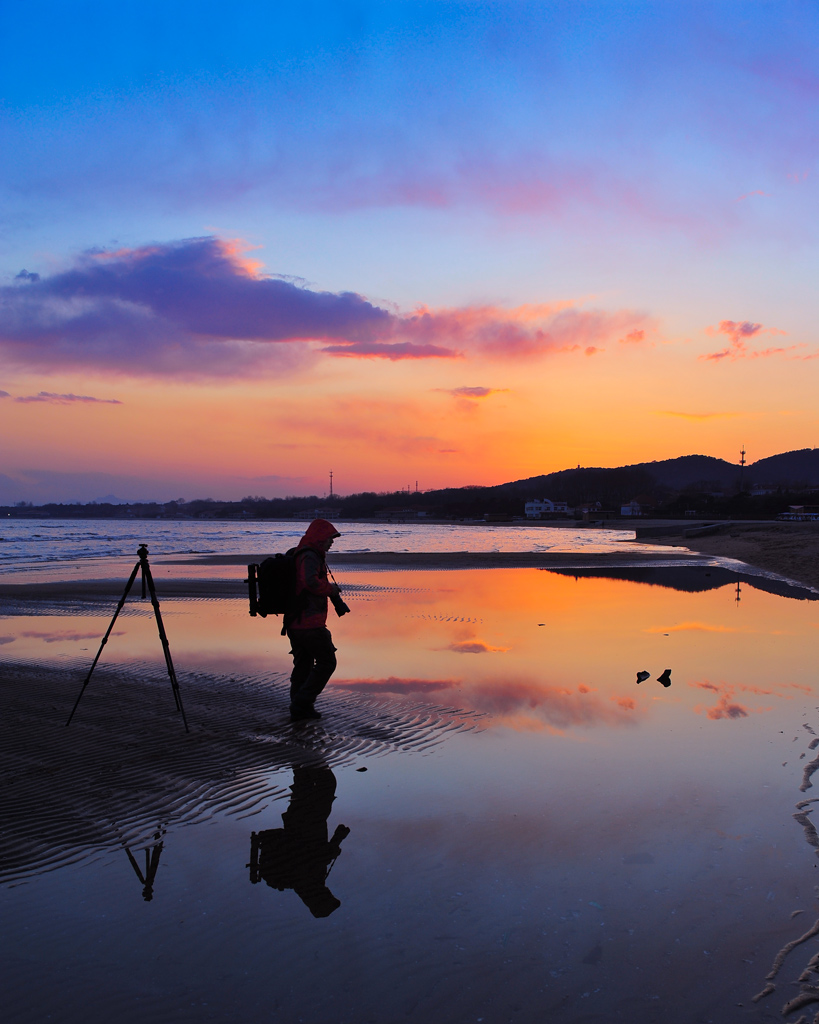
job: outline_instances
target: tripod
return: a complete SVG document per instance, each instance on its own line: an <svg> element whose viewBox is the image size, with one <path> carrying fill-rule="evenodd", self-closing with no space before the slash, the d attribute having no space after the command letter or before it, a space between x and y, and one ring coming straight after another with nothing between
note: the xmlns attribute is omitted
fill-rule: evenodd
<svg viewBox="0 0 819 1024"><path fill-rule="evenodd" d="M124 848L133 869L143 887L142 895L145 901L151 901L153 897L153 887L161 853L164 845L162 839L163 832L161 828L154 836L154 845L151 849L145 848L145 870L144 875L129 847Z"/></svg>
<svg viewBox="0 0 819 1024"><path fill-rule="evenodd" d="M138 573L142 572L142 598L146 598L146 586L149 593L154 612L177 710L181 713L186 732L189 732L177 679L171 656L168 640L165 632L151 571L148 561L148 550L146 544L141 544L138 550L138 560L128 580L124 592L102 641L66 723L66 727L70 724L90 679Z"/></svg>

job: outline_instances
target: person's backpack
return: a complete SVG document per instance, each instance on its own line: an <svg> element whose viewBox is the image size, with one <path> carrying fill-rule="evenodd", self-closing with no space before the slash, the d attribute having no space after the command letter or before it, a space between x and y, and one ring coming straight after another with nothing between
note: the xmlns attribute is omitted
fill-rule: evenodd
<svg viewBox="0 0 819 1024"><path fill-rule="evenodd" d="M248 565L249 613L252 617L259 616L292 614L296 610L296 568L295 555L289 552L270 557L258 564L254 563Z"/></svg>

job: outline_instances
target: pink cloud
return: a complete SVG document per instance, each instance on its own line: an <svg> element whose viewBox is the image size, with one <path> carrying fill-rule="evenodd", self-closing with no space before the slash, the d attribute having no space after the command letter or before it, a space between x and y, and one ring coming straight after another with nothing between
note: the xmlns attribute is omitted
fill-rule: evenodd
<svg viewBox="0 0 819 1024"><path fill-rule="evenodd" d="M391 360L437 358L463 358L463 354L452 349L430 344L414 344L410 342L397 343L369 342L356 342L348 345L335 345L324 347L321 351L336 356L366 358L383 358Z"/></svg>
<svg viewBox="0 0 819 1024"><path fill-rule="evenodd" d="M494 646L478 639L470 639L452 643L445 649L458 653L468 653L472 654L491 653L506 653L510 648L499 646Z"/></svg>
<svg viewBox="0 0 819 1024"><path fill-rule="evenodd" d="M410 678L388 677L384 679L368 678L357 678L332 680L331 685L366 693L393 693L402 694L431 692L437 690L454 688L460 685L460 680L453 679L437 680Z"/></svg>
<svg viewBox="0 0 819 1024"><path fill-rule="evenodd" d="M716 703L710 706L698 705L693 709L699 714L705 713L708 718L713 720L726 719L736 719L746 717L751 713L762 713L771 709L770 707L751 707L739 703L734 699L737 692L760 696L773 696L785 699L793 699L793 695L788 693L789 689L801 692L810 692L809 688L794 683L774 684L769 687L761 687L745 684L714 683L708 680L688 683L694 688L704 690L717 697Z"/></svg>
<svg viewBox="0 0 819 1024"><path fill-rule="evenodd" d="M352 292L333 293L313 291L281 278L260 276L257 262L244 258L236 243L207 237L113 252L88 252L79 256L71 268L44 278L33 274L0 289L0 349L14 363L51 369L88 368L153 375L202 376L241 376L271 364L271 349L260 342L339 340L352 343L374 340L390 333L394 315Z"/></svg>
<svg viewBox="0 0 819 1024"><path fill-rule="evenodd" d="M439 388L434 390L445 393L457 398L469 400L480 400L489 397L494 394L508 392L509 388L496 388L476 386L462 386L451 389Z"/></svg>
<svg viewBox="0 0 819 1024"><path fill-rule="evenodd" d="M724 333L730 340L730 345L722 350L700 356L700 358L709 361L720 361L724 359L736 360L742 358L760 358L787 352L802 346L795 345L784 347L776 347L759 350L750 350L747 342L759 334L784 335L788 332L775 328L765 328L762 324L745 321L739 322L728 320L722 320L717 327L710 326L705 329L705 333L712 336Z"/></svg>
<svg viewBox="0 0 819 1024"><path fill-rule="evenodd" d="M731 702L727 696L722 696L714 706L706 709L707 717L712 720L717 720L726 718L733 719L748 717L749 712L746 708L739 704Z"/></svg>
<svg viewBox="0 0 819 1024"><path fill-rule="evenodd" d="M75 403L86 404L112 404L119 405L123 404L120 400L114 399L102 399L90 396L86 396L70 394L58 394L42 391L36 395L21 397L17 397L15 401L21 403L32 403L71 404Z"/></svg>
<svg viewBox="0 0 819 1024"><path fill-rule="evenodd" d="M445 699L455 702L460 706L487 713L498 723L516 729L528 730L546 728L557 733L574 727L627 726L635 723L641 715L636 703L631 697L614 695L607 699L591 691L589 687L582 684L575 688L551 685L542 681L504 678L465 682L461 679L387 678L356 678L331 681L331 685L366 693L419 694L457 689L457 694L445 695Z"/></svg>
<svg viewBox="0 0 819 1024"><path fill-rule="evenodd" d="M93 250L80 255L70 268L46 277L27 272L0 289L0 350L9 363L49 370L84 369L152 376L227 378L282 371L291 360L307 357L312 348L291 343L324 343L320 351L333 357L402 360L460 358L467 354L509 358L582 350L592 355L620 335L637 340L651 324L645 315L632 311L579 310L569 301L504 308L486 305L433 310L423 305L405 315L377 306L355 292L318 292L290 279L262 274L259 262L245 256L240 244L210 236L111 252ZM96 401L89 396L56 396L46 392L24 400Z"/></svg>
<svg viewBox="0 0 819 1024"><path fill-rule="evenodd" d="M20 632L21 637L41 639L46 643L50 643L68 641L79 641L91 639L99 639L100 635L99 631L83 633L69 630L59 631L43 631L29 630ZM124 631L113 631L110 635L115 636L125 635Z"/></svg>
<svg viewBox="0 0 819 1024"><path fill-rule="evenodd" d="M456 346L459 350L505 357L528 357L549 353L591 349L598 350L626 330L644 329L639 325L649 325L649 318L643 314L627 310L609 312L597 310L578 310L569 301L552 304L524 305L508 309L492 306L479 306L434 310L421 306L411 314L398 318L393 326L395 334L413 341Z"/></svg>

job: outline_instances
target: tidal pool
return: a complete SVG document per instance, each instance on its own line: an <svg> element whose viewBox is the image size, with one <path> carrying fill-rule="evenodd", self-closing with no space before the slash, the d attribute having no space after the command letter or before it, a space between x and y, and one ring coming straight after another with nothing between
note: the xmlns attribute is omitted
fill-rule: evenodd
<svg viewBox="0 0 819 1024"><path fill-rule="evenodd" d="M681 568L614 571L611 577L531 569L350 572L347 598L354 613L332 623L340 667L321 700L322 722L294 728L287 719L288 646L275 619L251 619L242 600L163 600L162 607L191 731L185 734L172 700L153 620L139 601L128 603L69 729L64 723L113 609L43 607L39 615L7 613L0 621L3 658L2 892L4 1000L13 1021L275 1021L320 1024L475 1021L660 1022L811 1020L819 1007L811 958L818 952L817 837L810 816L819 725L813 652L819 632L819 607L810 591L734 580L726 570Z"/></svg>

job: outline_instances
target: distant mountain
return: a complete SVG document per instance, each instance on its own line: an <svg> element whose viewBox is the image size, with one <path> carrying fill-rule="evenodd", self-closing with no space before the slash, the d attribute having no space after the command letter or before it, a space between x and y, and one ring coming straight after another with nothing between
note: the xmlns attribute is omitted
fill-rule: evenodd
<svg viewBox="0 0 819 1024"><path fill-rule="evenodd" d="M503 484L494 489L502 492L527 495L531 497L542 496L576 503L588 500L598 500L611 503L625 501L641 493L649 493L659 490L679 490L690 486L701 485L704 490L720 490L739 482L739 468L723 460L706 456L692 455L673 459L614 468L593 467L572 469Z"/></svg>
<svg viewBox="0 0 819 1024"><path fill-rule="evenodd" d="M806 448L777 455L757 461L750 468L750 476L755 484L790 485L813 487L819 485L819 449Z"/></svg>
<svg viewBox="0 0 819 1024"><path fill-rule="evenodd" d="M702 455L691 455L672 459L640 464L626 468L646 470L659 485L676 490L699 484L711 484L724 487L739 483L739 467L724 460Z"/></svg>
<svg viewBox="0 0 819 1024"><path fill-rule="evenodd" d="M678 491L688 488L700 488L704 491L729 490L739 484L740 466L717 458L700 455L690 455L671 459L635 464L614 468L591 467L570 469L498 485L491 491L530 498L547 497L553 500L565 500L574 504L593 499L612 505L642 494L651 494L658 491ZM819 486L819 449L805 449L768 457L746 467L744 481L746 486L751 484L799 487Z"/></svg>

